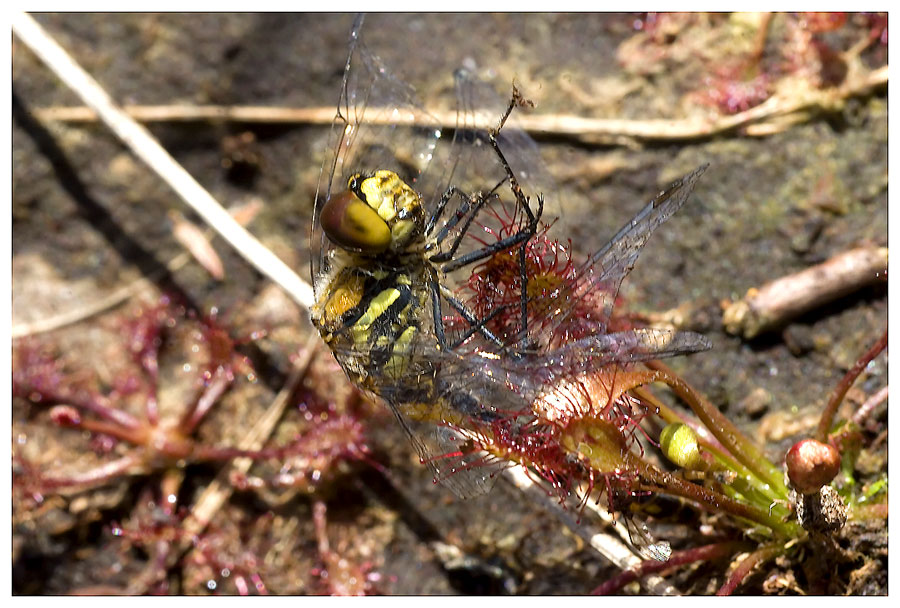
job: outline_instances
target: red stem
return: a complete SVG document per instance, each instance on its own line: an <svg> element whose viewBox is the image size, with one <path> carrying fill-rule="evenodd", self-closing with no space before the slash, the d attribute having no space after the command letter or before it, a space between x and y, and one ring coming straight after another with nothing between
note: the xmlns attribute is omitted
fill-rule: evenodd
<svg viewBox="0 0 900 608"><path fill-rule="evenodd" d="M83 418L76 427L98 434L105 434L120 440L126 441L134 445L143 445L147 442L148 436L146 429L139 426L134 428L123 426L113 422Z"/></svg>
<svg viewBox="0 0 900 608"><path fill-rule="evenodd" d="M886 401L889 395L889 385L885 386L867 399L851 417L852 422L861 428L867 419L872 413L877 406Z"/></svg>
<svg viewBox="0 0 900 608"><path fill-rule="evenodd" d="M759 509L753 505L740 502L713 490L687 481L682 478L660 470L647 463L641 470L642 477L647 483L657 485L659 490L694 501L713 513L723 511L767 527L786 537L791 537L797 534L793 524L782 521L778 515Z"/></svg>
<svg viewBox="0 0 900 608"><path fill-rule="evenodd" d="M222 461L238 458L247 458L254 460L276 457L283 453L270 450L247 450L231 447L213 447L199 445L195 447L191 457L192 461L197 462Z"/></svg>
<svg viewBox="0 0 900 608"><path fill-rule="evenodd" d="M888 337L887 329L883 335L854 365L845 375L838 384L831 396L828 403L823 412L814 438L823 443L827 441L828 434L832 426L834 416L842 400L853 383L871 361L887 347Z"/></svg>
<svg viewBox="0 0 900 608"><path fill-rule="evenodd" d="M185 435L190 435L208 412L224 393L230 385L232 380L231 374L222 367L218 367L214 373L213 377L206 386L204 391L201 395L187 411L183 414L180 426L180 431Z"/></svg>
<svg viewBox="0 0 900 608"><path fill-rule="evenodd" d="M39 477L40 488L44 490L79 486L93 487L105 483L111 479L128 474L137 474L141 472L138 468L140 460L134 455L127 455L119 459L107 463L81 473L77 473L67 477Z"/></svg>
<svg viewBox="0 0 900 608"><path fill-rule="evenodd" d="M644 576L670 568L686 564L725 558L752 547L752 544L744 541L727 541L675 552L664 562L653 560L646 560L606 581L591 592L592 595L609 595L619 590L627 584Z"/></svg>
<svg viewBox="0 0 900 608"><path fill-rule="evenodd" d="M128 429L137 430L141 425L137 418L126 412L113 406L106 396L99 394L93 394L85 390L80 390L67 397L67 395L53 396L53 400L63 404L70 404L80 409L94 413L98 416Z"/></svg>
<svg viewBox="0 0 900 608"><path fill-rule="evenodd" d="M724 596L731 595L747 576L754 567L782 553L785 549L784 545L769 545L758 550L752 553L740 563L723 586L717 592L717 596Z"/></svg>

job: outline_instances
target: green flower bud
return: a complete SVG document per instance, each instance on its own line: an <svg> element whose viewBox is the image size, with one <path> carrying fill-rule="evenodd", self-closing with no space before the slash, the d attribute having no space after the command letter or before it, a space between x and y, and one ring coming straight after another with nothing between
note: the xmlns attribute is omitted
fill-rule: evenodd
<svg viewBox="0 0 900 608"><path fill-rule="evenodd" d="M660 434L660 445L663 452L670 461L679 466L686 469L698 469L701 461L700 451L696 435L690 427L682 423L673 423L666 426Z"/></svg>

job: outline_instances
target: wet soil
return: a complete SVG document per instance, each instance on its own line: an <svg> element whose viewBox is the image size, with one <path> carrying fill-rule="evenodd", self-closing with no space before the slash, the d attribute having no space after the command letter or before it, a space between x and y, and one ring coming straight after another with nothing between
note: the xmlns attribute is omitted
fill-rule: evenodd
<svg viewBox="0 0 900 608"><path fill-rule="evenodd" d="M590 146L555 136L538 142L564 202L556 234L572 239L577 256L595 251L668 182L706 162L711 164L687 205L653 236L621 291L628 309L647 313L685 306L694 311L688 325L710 336L713 350L671 361L671 365L760 443L776 463L795 437L810 433L833 385L887 327L887 284L866 288L749 342L722 331L720 303L858 245L887 245L887 91L880 91L764 138L735 133L681 142ZM81 104L18 39L13 39L13 324L28 323L88 304L143 276L204 314L215 307L234 335L249 335L265 322L272 331L260 347L264 385L214 418L205 432L213 442L241 436L284 381L288 356L301 348L311 330L305 311L267 289L267 282L221 242L214 243L227 274L219 283L194 263L169 273L164 265L182 251L172 234L169 210L189 214L175 195L101 125L39 121L37 108ZM468 59L493 70L497 83L516 82L542 113L630 119L680 118L717 112L695 100L719 58L737 57L751 47L753 28L728 15L674 19L649 39L635 29L638 15L377 15L366 23L368 46L418 91L426 107L452 108L452 71ZM616 571L551 516L502 483L485 497L461 502L433 483L390 416L373 414L368 431L373 456L388 472L361 465L348 470L319 496L327 501L331 548L381 574L376 590L391 593L586 593ZM35 17L119 103L330 107L338 100L351 15L213 14L42 15ZM328 126L172 122L147 125L163 146L223 204L263 202L250 229L285 262L306 277L312 204L328 134ZM13 592L40 594L123 588L148 559L138 548L111 556L111 523L129 518L158 479L128 478L104 489L49 500L37 511L27 500L13 505ZM245 492L232 499L214 520L220 535L268 556L266 589L274 593L321 593L310 495L297 495L278 506ZM45 409L16 398L12 429L22 452L51 468L93 458L90 439L50 424ZM115 362L115 316L126 314L127 306L42 337L93 370ZM159 591L193 594L212 590L199 565L183 563ZM788 15L774 18L762 62L788 62L782 43ZM884 356L875 360L854 390L863 399L888 382ZM187 468L182 503L210 482L214 466ZM867 33L866 23L853 19L824 39L839 48ZM253 132L249 163L229 167L236 135ZM886 63L886 46L876 42L862 57L872 68ZM716 584L686 577L681 590L698 593L715 590ZM875 573L855 593L886 593ZM457 546L467 559L441 558L443 544ZM756 577L744 591L763 593L764 577ZM802 582L766 591L810 590ZM288 545L253 540L254 531ZM312 378L338 377L334 366ZM238 592L226 579L216 591ZM875 426L887 424L883 407Z"/></svg>

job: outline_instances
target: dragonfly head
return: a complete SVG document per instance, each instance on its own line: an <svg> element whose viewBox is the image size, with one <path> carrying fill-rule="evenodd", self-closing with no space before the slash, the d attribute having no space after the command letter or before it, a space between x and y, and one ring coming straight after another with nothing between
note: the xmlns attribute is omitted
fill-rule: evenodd
<svg viewBox="0 0 900 608"><path fill-rule="evenodd" d="M423 236L424 212L421 199L396 173L386 170L380 170L371 175L355 174L348 180L348 189L333 196L324 204L320 217L320 223L327 236L340 247L365 254L378 254L388 251L401 252Z"/></svg>

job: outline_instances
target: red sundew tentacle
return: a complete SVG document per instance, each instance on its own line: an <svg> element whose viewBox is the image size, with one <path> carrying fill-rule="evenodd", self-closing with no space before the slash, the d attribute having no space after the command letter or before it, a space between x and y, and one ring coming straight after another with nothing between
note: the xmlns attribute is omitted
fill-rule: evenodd
<svg viewBox="0 0 900 608"><path fill-rule="evenodd" d="M571 458L560 446L558 436L558 428L553 425L534 423L520 427L513 426L507 419L493 422L486 434L491 437L491 443L482 447L494 458L500 461L514 462L523 466L529 474L533 471L536 475L549 484L561 501L566 499L572 488L582 483L588 472L577 459Z"/></svg>
<svg viewBox="0 0 900 608"><path fill-rule="evenodd" d="M77 381L63 371L61 361L47 352L43 352L35 345L26 343L19 345L14 354L13 363L13 395L25 398L37 403L57 404L74 406L82 412L90 412L105 420L129 429L137 429L142 425L134 416L113 406L111 400L106 396L94 390L77 385Z"/></svg>
<svg viewBox="0 0 900 608"><path fill-rule="evenodd" d="M235 586L238 591L238 595L245 596L249 595L249 590L245 580L243 576L236 575L234 579Z"/></svg>
<svg viewBox="0 0 900 608"><path fill-rule="evenodd" d="M89 411L116 424L126 428L136 430L142 426L141 422L136 418L130 414L113 406L109 400L103 395L96 394L94 395L82 395L74 400L67 400L72 404L84 410Z"/></svg>
<svg viewBox="0 0 900 608"><path fill-rule="evenodd" d="M148 381L145 409L146 419L151 426L156 426L159 421L157 391L159 372L158 362L159 352L163 342L163 334L166 328L175 325L175 315L169 298L164 296L154 305L140 310L136 316L124 322L124 332L134 361L140 365Z"/></svg>

